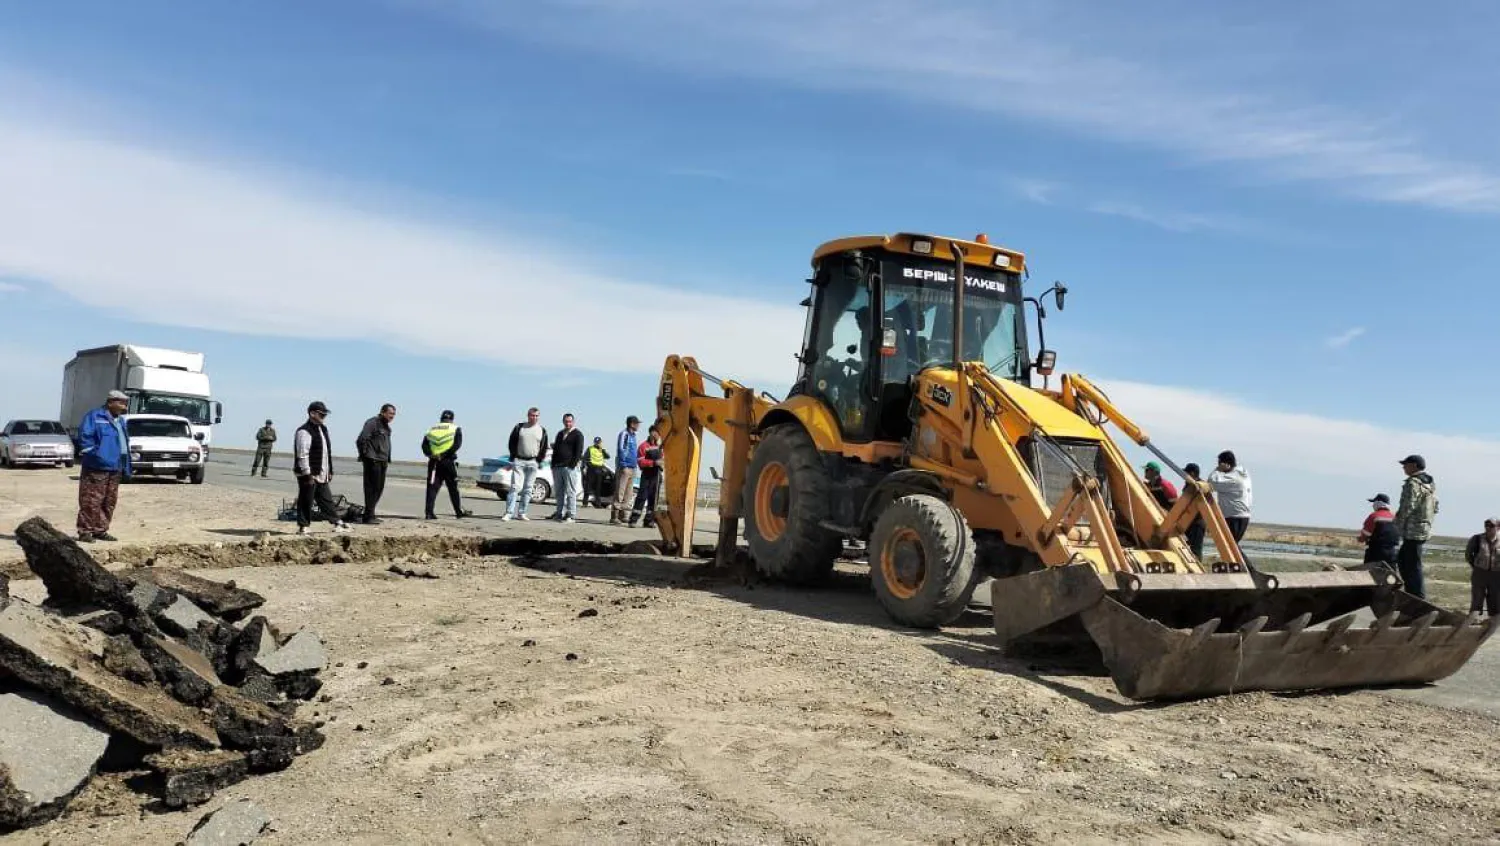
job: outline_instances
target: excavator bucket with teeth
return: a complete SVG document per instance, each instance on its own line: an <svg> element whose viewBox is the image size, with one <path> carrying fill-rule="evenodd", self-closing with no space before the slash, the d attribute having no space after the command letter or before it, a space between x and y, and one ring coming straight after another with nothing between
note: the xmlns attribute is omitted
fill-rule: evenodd
<svg viewBox="0 0 1500 846"><path fill-rule="evenodd" d="M1005 637L1020 636L1011 608L1025 607L1023 628L1033 629L1058 620L1037 619L1033 592L1082 598L1079 603L1054 605L1058 613L1075 613L1099 649L1120 692L1136 700L1183 699L1254 690L1309 690L1435 682L1459 670L1500 624L1445 610L1402 591L1394 574L1382 568L1361 571L1285 574L1118 574L1116 583L1096 592L1080 588L1093 574L1091 568L1071 565L1027 574L1028 588L1011 593L997 584L992 598L998 631ZM1079 608L1093 594L1098 600Z"/></svg>

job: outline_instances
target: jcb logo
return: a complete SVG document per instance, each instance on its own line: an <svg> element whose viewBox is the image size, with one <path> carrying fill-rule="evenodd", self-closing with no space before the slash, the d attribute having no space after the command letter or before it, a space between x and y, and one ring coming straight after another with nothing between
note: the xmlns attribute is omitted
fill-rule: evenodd
<svg viewBox="0 0 1500 846"><path fill-rule="evenodd" d="M933 401L945 407L951 406L953 398L952 393L946 386L937 383L933 383L930 387L929 391L929 395Z"/></svg>
<svg viewBox="0 0 1500 846"><path fill-rule="evenodd" d="M669 379L663 381L659 395L659 407L662 412L670 412L673 404L674 388L674 382Z"/></svg>

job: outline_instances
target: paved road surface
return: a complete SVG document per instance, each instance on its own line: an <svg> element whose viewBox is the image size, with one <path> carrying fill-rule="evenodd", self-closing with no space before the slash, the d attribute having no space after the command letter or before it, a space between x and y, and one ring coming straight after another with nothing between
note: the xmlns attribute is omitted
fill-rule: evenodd
<svg viewBox="0 0 1500 846"><path fill-rule="evenodd" d="M476 515L466 521L469 529L492 536L530 534L540 536L569 536L587 540L612 540L657 539L654 531L608 527L608 509L580 508L580 523L568 527L546 521L520 522L500 522L504 502L492 494L461 482L465 507ZM1461 672L1435 686L1391 690L1390 694L1438 706L1479 712L1500 718L1500 636L1492 637ZM207 483L266 492L268 508L278 508L281 499L295 496L295 483L288 468L272 468L269 478L250 477L245 466L214 462L208 464ZM424 509L424 488L418 480L390 479L379 510L388 519L419 519ZM357 502L363 498L357 462L340 461L335 468L334 490ZM717 538L717 516L712 510L700 509L694 543L713 544ZM438 500L437 512L443 522L454 523L445 490ZM554 510L550 503L532 505L532 516L543 517Z"/></svg>

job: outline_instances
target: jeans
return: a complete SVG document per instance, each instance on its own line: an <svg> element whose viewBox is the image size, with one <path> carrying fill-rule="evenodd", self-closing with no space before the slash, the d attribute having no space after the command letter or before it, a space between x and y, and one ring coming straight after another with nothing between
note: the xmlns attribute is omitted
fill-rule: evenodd
<svg viewBox="0 0 1500 846"><path fill-rule="evenodd" d="M644 523L647 528L654 526L656 501L660 478L660 470L641 474L641 481L629 519L629 525L634 526L637 520L644 515L645 519Z"/></svg>
<svg viewBox="0 0 1500 846"><path fill-rule="evenodd" d="M556 516L564 518L576 518L581 488L581 478L582 472L580 468L573 468L552 466L555 500L557 504Z"/></svg>
<svg viewBox="0 0 1500 846"><path fill-rule="evenodd" d="M539 465L536 459L515 459L512 465L511 485L507 494L506 507L507 515L514 517L526 514L530 502L533 483L539 470ZM517 510L517 501L519 493L519 510Z"/></svg>
<svg viewBox="0 0 1500 846"><path fill-rule="evenodd" d="M1403 541L1397 555L1398 570L1406 592L1420 598L1425 598L1425 586L1422 557L1425 541L1408 539Z"/></svg>

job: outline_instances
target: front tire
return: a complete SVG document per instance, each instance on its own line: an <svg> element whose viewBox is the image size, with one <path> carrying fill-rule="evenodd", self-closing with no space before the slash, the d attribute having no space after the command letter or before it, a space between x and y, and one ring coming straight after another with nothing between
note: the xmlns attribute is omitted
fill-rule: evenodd
<svg viewBox="0 0 1500 846"><path fill-rule="evenodd" d="M767 429L756 448L747 476L742 503L745 525L744 533L757 571L766 577L794 584L814 584L827 579L842 548L841 536L822 527L830 512L830 482L813 439L796 423L785 423Z"/></svg>
<svg viewBox="0 0 1500 846"><path fill-rule="evenodd" d="M205 472L202 468L189 472L189 482L194 485L199 485L203 484L205 476Z"/></svg>
<svg viewBox="0 0 1500 846"><path fill-rule="evenodd" d="M975 587L975 544L964 516L948 502L928 494L915 494L899 497L882 511L872 532L869 545L872 583L877 597L890 616L899 623L918 628L938 628L958 618L964 611Z"/></svg>

